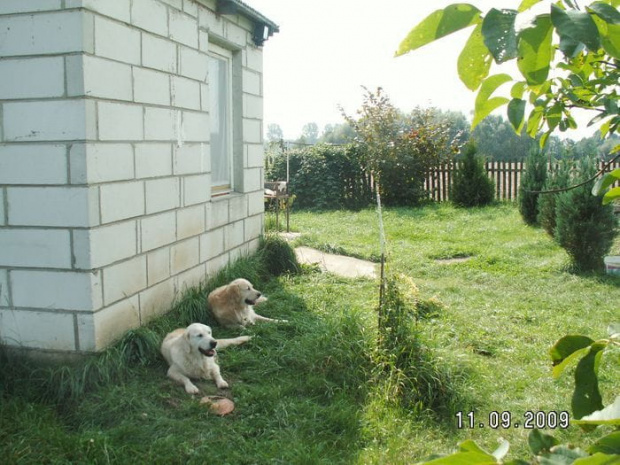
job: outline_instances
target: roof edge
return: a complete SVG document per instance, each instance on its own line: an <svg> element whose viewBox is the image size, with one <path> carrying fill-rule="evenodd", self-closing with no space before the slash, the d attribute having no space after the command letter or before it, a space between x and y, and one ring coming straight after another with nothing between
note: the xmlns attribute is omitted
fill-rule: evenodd
<svg viewBox="0 0 620 465"><path fill-rule="evenodd" d="M246 17L254 24L253 39L254 43L258 46L262 46L265 41L275 33L279 32L279 26L256 10L240 0L217 0L216 5L216 12L223 15L230 15L239 14Z"/></svg>

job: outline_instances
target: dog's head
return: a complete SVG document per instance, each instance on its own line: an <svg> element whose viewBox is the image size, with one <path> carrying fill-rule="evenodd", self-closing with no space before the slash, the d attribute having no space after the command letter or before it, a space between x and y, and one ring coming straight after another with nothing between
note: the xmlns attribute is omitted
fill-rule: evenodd
<svg viewBox="0 0 620 465"><path fill-rule="evenodd" d="M250 282L245 279L237 279L228 284L231 290L238 298L242 302L247 305L255 305L262 295L261 292L253 288L253 286ZM265 300L264 296L261 301Z"/></svg>
<svg viewBox="0 0 620 465"><path fill-rule="evenodd" d="M184 335L188 343L188 351L198 351L205 356L212 357L216 354L215 348L217 345L217 341L212 336L212 331L209 326L199 323L193 323L186 328Z"/></svg>

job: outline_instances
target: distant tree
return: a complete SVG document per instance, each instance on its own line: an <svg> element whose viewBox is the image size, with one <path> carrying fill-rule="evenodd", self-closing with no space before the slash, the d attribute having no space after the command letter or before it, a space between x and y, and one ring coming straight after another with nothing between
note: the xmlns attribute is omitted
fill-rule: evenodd
<svg viewBox="0 0 620 465"><path fill-rule="evenodd" d="M465 144L470 138L470 124L466 117L462 112L450 111L445 111L433 107L423 109L417 106L408 116L412 128L428 126L431 123L439 127L443 127L444 137L447 143L446 148L447 152L452 152L454 147L459 147Z"/></svg>
<svg viewBox="0 0 620 465"><path fill-rule="evenodd" d="M609 160L613 157L612 153L615 147L620 146L620 136L614 134L604 140L600 141L600 135L598 133L591 137L601 142L597 149L597 153L600 158L604 160Z"/></svg>
<svg viewBox="0 0 620 465"><path fill-rule="evenodd" d="M319 132L318 125L313 122L303 125L301 137L297 141L304 144L316 144L318 140Z"/></svg>
<svg viewBox="0 0 620 465"><path fill-rule="evenodd" d="M532 148L536 146L537 142L531 138L523 131L520 135L516 134L509 122L504 120L501 116L491 115L486 118L477 125L472 134L473 138L476 142L477 149L479 154L489 160L496 161L507 161L524 160Z"/></svg>
<svg viewBox="0 0 620 465"><path fill-rule="evenodd" d="M281 128L278 124L273 124L273 123L268 125L266 137L268 142L274 142L279 141L283 139L283 132Z"/></svg>
<svg viewBox="0 0 620 465"><path fill-rule="evenodd" d="M345 122L346 123L331 125L333 124L327 124L318 140L318 143L324 143L340 145L351 142L355 136L355 131L349 124Z"/></svg>

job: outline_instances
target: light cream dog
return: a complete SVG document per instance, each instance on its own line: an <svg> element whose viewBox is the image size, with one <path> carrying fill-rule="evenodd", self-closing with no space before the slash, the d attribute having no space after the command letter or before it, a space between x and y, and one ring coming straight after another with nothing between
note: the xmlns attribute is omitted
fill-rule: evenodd
<svg viewBox="0 0 620 465"><path fill-rule="evenodd" d="M176 382L183 384L187 393L196 395L200 391L192 382L190 378L197 379L213 379L218 388L222 389L230 386L221 376L219 366L216 362L216 352L215 348L222 349L232 345L241 345L252 338L248 336L242 336L230 339L221 339L217 340L212 337L212 332L209 326L199 323L194 323L185 328L177 329L166 336L161 346L161 352L169 365L167 375Z"/></svg>
<svg viewBox="0 0 620 465"><path fill-rule="evenodd" d="M286 320L280 320L268 318L255 313L253 306L267 300L260 291L256 290L250 282L244 279L237 279L226 285L222 286L212 291L208 297L208 302L214 316L220 325L227 327L244 327L249 324L254 324L259 321L268 322L286 322Z"/></svg>

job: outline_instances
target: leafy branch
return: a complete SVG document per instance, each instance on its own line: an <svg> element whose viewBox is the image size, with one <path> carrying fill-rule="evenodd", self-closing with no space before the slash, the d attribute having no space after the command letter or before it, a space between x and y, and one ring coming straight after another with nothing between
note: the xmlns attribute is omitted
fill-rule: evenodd
<svg viewBox="0 0 620 465"><path fill-rule="evenodd" d="M620 21L619 0L600 0L581 7L573 0L522 0L517 9L491 9L485 13L472 4L456 3L434 12L412 29L399 45L395 56L400 56L460 30L473 29L459 56L457 66L459 77L466 87L477 92L472 127L476 125L498 108L506 106L508 120L518 134L523 128L533 138L542 131L541 146L545 145L550 135L557 130L561 132L577 128L574 110L586 110L596 112L587 125L597 125L603 137L616 133L620 127ZM620 177L619 173L608 173L596 186L597 195L604 194L604 204L620 198L620 188L609 189ZM505 73L491 74L492 64L499 64L513 61L520 73L515 76ZM509 95L498 95L499 89L511 83ZM533 12L534 7L542 7L539 14Z"/></svg>

